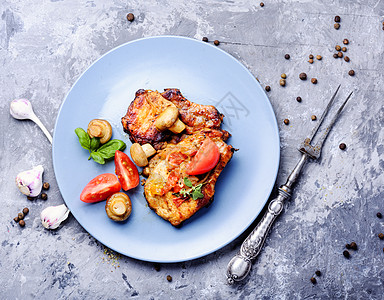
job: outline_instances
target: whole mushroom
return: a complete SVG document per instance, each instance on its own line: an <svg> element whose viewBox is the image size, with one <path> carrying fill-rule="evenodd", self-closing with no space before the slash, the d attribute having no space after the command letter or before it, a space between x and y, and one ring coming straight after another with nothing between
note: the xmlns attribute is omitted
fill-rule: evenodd
<svg viewBox="0 0 384 300"><path fill-rule="evenodd" d="M118 192L110 196L107 200L105 208L107 214L109 218L115 221L123 221L127 219L130 215L132 210L132 205L130 199L126 194L122 192Z"/></svg>
<svg viewBox="0 0 384 300"><path fill-rule="evenodd" d="M105 120L101 119L94 119L90 121L88 125L87 132L91 138L96 137L100 138L100 143L103 144L107 142L111 139L112 135L112 128L109 122Z"/></svg>
<svg viewBox="0 0 384 300"><path fill-rule="evenodd" d="M178 118L179 114L177 107L173 106L168 106L157 118L155 122L156 129L159 131L163 131L167 129L177 134L181 132L185 129L185 124Z"/></svg>
<svg viewBox="0 0 384 300"><path fill-rule="evenodd" d="M131 146L130 151L131 157L137 166L142 167L148 165L148 158L156 153L156 150L149 144L140 145L139 143L135 143Z"/></svg>

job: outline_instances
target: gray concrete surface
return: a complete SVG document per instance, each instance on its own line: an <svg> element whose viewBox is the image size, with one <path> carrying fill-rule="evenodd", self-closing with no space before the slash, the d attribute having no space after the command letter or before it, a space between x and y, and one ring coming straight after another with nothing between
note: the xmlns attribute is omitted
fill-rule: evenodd
<svg viewBox="0 0 384 300"><path fill-rule="evenodd" d="M384 0L356 1L292 1L264 0L265 6L260 8L259 1L174 1L160 0L138 1L85 1L69 0L33 1L1 0L0 5L0 116L1 139L0 166L1 198L0 299L297 299L383 299L384 243L376 235L384 230L384 221L375 217L378 211L384 212L384 144L384 109L383 105L384 67ZM299 157L296 147L314 123L310 118L313 113L319 116L335 86L342 82L341 97L352 90L356 93L325 144L322 160L307 166L291 202L287 204L284 213L278 220L247 280L235 286L227 286L224 275L228 261L237 252L249 229L241 237L215 253L194 261L172 264L161 264L161 271L156 271L153 264L139 261L113 253L88 234L72 216L59 231L47 231L42 228L39 218L40 211L46 206L61 204L62 199L56 183L52 165L51 148L42 132L29 121L20 122L11 118L8 111L11 99L25 97L32 101L37 114L52 133L58 110L68 90L83 71L102 54L127 41L154 35L179 35L200 39L204 36L221 41L220 47L242 62L260 81L263 86L270 85L272 90L268 93L279 123L281 138L281 162L277 185L282 184ZM41 201L29 202L18 191L14 183L15 174L37 163L46 166L45 180L51 183L48 202ZM351 58L350 63L332 57L335 44L341 44L344 37L350 40L346 54ZM25 205L31 209L22 230L12 219ZM343 257L344 244L355 240L359 249L352 252L349 261ZM318 79L318 85L298 80L300 71ZM307 63L309 54L322 55L323 59L312 64ZM317 269L323 272L314 286L309 280ZM279 87L279 76L284 72L288 77L286 87ZM335 31L333 18L336 14L341 16L341 28ZM128 12L134 13L137 19L130 24L125 17ZM337 146L343 141L348 148L342 152ZM346 73L353 68L357 76L351 77ZM291 121L288 127L282 123L285 117ZM302 104L295 101L296 96L302 96ZM283 59L286 52L292 56L290 60ZM173 277L172 283L165 280L168 274Z"/></svg>

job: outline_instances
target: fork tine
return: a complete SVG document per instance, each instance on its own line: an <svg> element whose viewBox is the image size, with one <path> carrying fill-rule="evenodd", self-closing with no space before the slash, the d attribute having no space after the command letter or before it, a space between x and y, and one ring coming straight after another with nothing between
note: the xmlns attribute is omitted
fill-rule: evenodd
<svg viewBox="0 0 384 300"><path fill-rule="evenodd" d="M341 83L337 88L337 89L329 102L321 117L319 121L312 131L308 141L308 143L310 143L316 134L323 121L331 107L336 96L341 86Z"/></svg>
<svg viewBox="0 0 384 300"><path fill-rule="evenodd" d="M353 93L352 91L348 96L347 98L338 110L331 122L322 136L316 144L315 148L318 148L320 151L324 142L333 126L336 121L340 115L343 109L347 103Z"/></svg>

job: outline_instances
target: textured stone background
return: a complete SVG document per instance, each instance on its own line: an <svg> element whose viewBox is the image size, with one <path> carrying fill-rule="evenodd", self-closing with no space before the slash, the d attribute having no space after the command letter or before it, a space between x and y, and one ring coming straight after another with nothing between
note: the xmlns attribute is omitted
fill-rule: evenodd
<svg viewBox="0 0 384 300"><path fill-rule="evenodd" d="M276 1L265 0L265 6L261 8L258 1L172 1L160 0L138 1L87 1L69 0L33 1L0 0L0 125L1 131L0 178L2 193L0 232L0 299L128 299L382 299L384 271L384 242L377 238L378 233L384 231L383 221L375 217L377 211L383 210L384 126L383 88L384 82L384 1ZM174 264L162 264L158 273L152 263L142 262L111 252L85 232L72 216L59 231L47 231L41 227L39 213L45 206L61 204L62 200L54 176L50 146L40 130L29 121L15 121L9 114L9 102L15 98L25 97L32 101L36 113L52 133L58 110L67 92L78 77L92 62L111 49L125 42L143 37L163 34L184 36L200 39L204 36L222 41L219 47L240 60L260 81L263 86L270 85L272 90L268 95L275 111L281 133L281 162L277 185L282 184L300 156L295 148L314 124L310 119L311 114L320 115L337 84L343 83L339 101L352 90L355 94L326 142L321 161L307 166L291 202L287 203L285 212L278 220L247 280L233 287L226 284L225 272L228 261L238 250L249 229L239 238L219 251L197 260ZM46 166L45 180L51 183L48 202L41 201L29 202L19 193L13 180L18 172L37 164ZM349 38L348 52L351 62L332 58L335 44L342 44L343 38ZM22 230L12 219L24 205L31 209ZM353 240L357 242L359 248L348 261L342 255L344 244ZM298 75L301 71L319 80L317 85L300 81ZM307 61L310 53L323 55L323 60L310 65ZM342 16L341 28L337 31L332 27L335 14ZM279 87L278 80L283 71L288 75L286 88ZM323 273L314 286L309 280L318 268ZM137 18L132 24L125 19L127 12L133 12ZM342 142L347 143L347 151L341 151L337 146ZM346 73L352 68L357 72L352 78ZM291 121L289 127L281 123L286 117ZM172 283L165 281L168 274L173 275ZM298 95L304 99L302 103L295 102ZM284 59L285 52L291 55L290 61Z"/></svg>

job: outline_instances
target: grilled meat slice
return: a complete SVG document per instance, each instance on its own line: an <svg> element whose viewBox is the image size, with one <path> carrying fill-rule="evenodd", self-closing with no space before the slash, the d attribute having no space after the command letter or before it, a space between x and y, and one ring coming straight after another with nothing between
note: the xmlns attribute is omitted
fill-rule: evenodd
<svg viewBox="0 0 384 300"><path fill-rule="evenodd" d="M176 135L167 130L161 132L156 129L155 124L156 119L161 112L165 110L168 106L174 106L178 108L180 115L179 117L186 127L182 134L191 134L206 129L213 129L223 132L223 139L225 140L231 135L227 132L220 129L220 127L223 117L214 106L197 104L184 98L178 89L167 89L161 95L158 91L142 90L137 90L135 99L129 106L126 114L121 120L125 132L129 134L130 139L132 143L136 142L141 144L150 143L157 149L161 149L165 141L169 141L172 138L180 139L181 135Z"/></svg>
<svg viewBox="0 0 384 300"><path fill-rule="evenodd" d="M205 130L205 132L197 132L191 135L184 135L181 141L177 144L169 143L150 160L149 166L145 170L149 175L144 187L144 194L150 208L156 212L159 216L168 221L173 225L177 226L190 217L203 207L212 202L215 191L215 184L221 172L232 157L234 148L223 141L222 134L219 130ZM197 152L203 142L209 136L214 141L219 148L220 154L220 159L215 168L208 173L196 176L191 176L186 173L188 164ZM199 199L194 200L188 196L184 197L180 190L189 188L183 183L186 176L194 185L203 184L201 190L204 197Z"/></svg>

